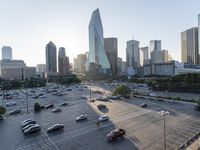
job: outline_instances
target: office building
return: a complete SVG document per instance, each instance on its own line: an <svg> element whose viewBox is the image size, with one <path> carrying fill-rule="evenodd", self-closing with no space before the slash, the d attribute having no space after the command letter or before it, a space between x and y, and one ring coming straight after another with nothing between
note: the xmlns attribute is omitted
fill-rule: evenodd
<svg viewBox="0 0 200 150"><path fill-rule="evenodd" d="M36 72L37 76L42 77L40 78L44 78L44 76L46 72L46 65L44 64L37 64L36 67Z"/></svg>
<svg viewBox="0 0 200 150"><path fill-rule="evenodd" d="M104 38L104 46L109 62L110 62L112 74L115 75L117 74L117 66L118 50L118 43L117 38Z"/></svg>
<svg viewBox="0 0 200 150"><path fill-rule="evenodd" d="M89 25L89 53L87 61L87 68L88 72L93 72L94 74L94 69L97 74L108 74L112 71L110 71L111 67L110 68L110 63L106 54L104 47L103 28L100 16L99 9L97 9L93 12Z"/></svg>
<svg viewBox="0 0 200 150"><path fill-rule="evenodd" d="M131 41L127 41L126 54L126 56L127 68L137 69L135 68L140 67L140 56L139 45L139 41L133 40L129 40Z"/></svg>
<svg viewBox="0 0 200 150"><path fill-rule="evenodd" d="M64 47L60 47L59 49L58 60L58 66L59 74L66 74L70 72L70 69L69 58L66 56L65 49Z"/></svg>
<svg viewBox="0 0 200 150"><path fill-rule="evenodd" d="M181 32L181 59L182 63L185 63L194 65L198 65L199 63L199 57L198 40L198 28L196 27L192 27L194 28L191 28L185 31Z"/></svg>
<svg viewBox="0 0 200 150"><path fill-rule="evenodd" d="M55 44L51 41L46 45L46 70L47 74L52 73L56 73L57 71L57 59L56 48Z"/></svg>
<svg viewBox="0 0 200 150"><path fill-rule="evenodd" d="M2 59L7 59L11 60L12 58L12 48L9 46L3 46L2 49Z"/></svg>
<svg viewBox="0 0 200 150"><path fill-rule="evenodd" d="M34 67L27 67L23 60L13 60L5 59L0 61L0 74L2 79L9 80L22 80L31 78L35 78L36 76L36 68Z"/></svg>
<svg viewBox="0 0 200 150"><path fill-rule="evenodd" d="M149 47L147 46L145 47L141 47L140 50L140 63L142 67L144 64L148 64L149 60Z"/></svg>
<svg viewBox="0 0 200 150"><path fill-rule="evenodd" d="M151 57L151 63L159 63L163 62L162 57L161 44L161 40L151 40L149 46Z"/></svg>
<svg viewBox="0 0 200 150"><path fill-rule="evenodd" d="M77 54L77 59L74 60L77 61L73 64L76 64L76 72L81 73L85 73L86 69L86 65L85 67L86 61L87 59L86 54L79 54L78 56Z"/></svg>

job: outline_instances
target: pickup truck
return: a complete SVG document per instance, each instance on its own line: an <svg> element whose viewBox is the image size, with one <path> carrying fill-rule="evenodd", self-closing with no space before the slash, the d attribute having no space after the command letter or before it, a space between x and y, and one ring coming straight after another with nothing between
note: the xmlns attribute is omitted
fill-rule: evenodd
<svg viewBox="0 0 200 150"><path fill-rule="evenodd" d="M122 138L125 134L126 133L125 130L121 129L115 129L113 130L107 134L107 138L108 142L111 142L117 139L118 138Z"/></svg>

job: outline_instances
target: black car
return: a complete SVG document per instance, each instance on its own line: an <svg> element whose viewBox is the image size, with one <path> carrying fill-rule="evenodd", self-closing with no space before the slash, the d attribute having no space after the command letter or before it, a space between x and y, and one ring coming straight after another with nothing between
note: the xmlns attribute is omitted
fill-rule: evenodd
<svg viewBox="0 0 200 150"><path fill-rule="evenodd" d="M3 120L3 116L1 114L0 116L0 120Z"/></svg>
<svg viewBox="0 0 200 150"><path fill-rule="evenodd" d="M54 124L54 125L48 128L47 131L49 133L55 132L56 131L61 130L65 127L64 126L63 124Z"/></svg>
<svg viewBox="0 0 200 150"><path fill-rule="evenodd" d="M22 112L21 111L20 109L16 109L11 111L8 113L11 115L17 114Z"/></svg>
<svg viewBox="0 0 200 150"><path fill-rule="evenodd" d="M143 108L147 107L147 104L146 103L143 103L139 106Z"/></svg>
<svg viewBox="0 0 200 150"><path fill-rule="evenodd" d="M195 108L195 110L200 111L200 106L198 105L196 105Z"/></svg>
<svg viewBox="0 0 200 150"><path fill-rule="evenodd" d="M55 107L54 106L54 104L49 104L44 107L47 109Z"/></svg>
<svg viewBox="0 0 200 150"><path fill-rule="evenodd" d="M103 109L106 108L106 105L102 104L100 104L96 107L99 109Z"/></svg>

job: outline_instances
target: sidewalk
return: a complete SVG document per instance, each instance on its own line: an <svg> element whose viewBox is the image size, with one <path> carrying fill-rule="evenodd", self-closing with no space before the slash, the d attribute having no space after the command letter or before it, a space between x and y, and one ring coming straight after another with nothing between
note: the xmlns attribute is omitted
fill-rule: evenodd
<svg viewBox="0 0 200 150"><path fill-rule="evenodd" d="M197 139L199 140L197 140L189 146L185 149L187 150L200 150L200 138Z"/></svg>

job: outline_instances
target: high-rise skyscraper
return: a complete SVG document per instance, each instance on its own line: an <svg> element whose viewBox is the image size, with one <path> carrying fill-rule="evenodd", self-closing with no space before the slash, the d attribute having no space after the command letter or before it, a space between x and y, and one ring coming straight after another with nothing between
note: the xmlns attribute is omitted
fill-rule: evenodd
<svg viewBox="0 0 200 150"><path fill-rule="evenodd" d="M149 50L150 48L151 56L151 62L154 63L158 63L163 62L162 59L161 43L161 40L151 40L150 43Z"/></svg>
<svg viewBox="0 0 200 150"><path fill-rule="evenodd" d="M143 64L148 64L149 60L149 47L147 46L145 47L141 47L140 50L142 54L143 59L142 57L141 60L143 61L140 61L142 65Z"/></svg>
<svg viewBox="0 0 200 150"><path fill-rule="evenodd" d="M56 73L57 71L57 57L56 50L56 46L51 40L46 46L46 68L47 74L50 73Z"/></svg>
<svg viewBox="0 0 200 150"><path fill-rule="evenodd" d="M115 75L117 74L117 66L118 50L118 43L117 38L104 38L104 47L109 61L111 66L112 74Z"/></svg>
<svg viewBox="0 0 200 150"><path fill-rule="evenodd" d="M65 48L64 47L60 47L59 49L58 60L58 69L60 74L66 74L70 72L70 68L69 59L70 58L66 57Z"/></svg>
<svg viewBox="0 0 200 150"><path fill-rule="evenodd" d="M103 74L109 73L111 68L110 65L109 61L104 48L103 30L103 28L100 16L99 9L97 9L93 12L89 25L89 54L87 62L87 69L90 73L90 71L94 72L95 69L97 73L105 73Z"/></svg>
<svg viewBox="0 0 200 150"><path fill-rule="evenodd" d="M7 59L11 60L12 58L12 48L9 46L3 46L2 49L2 59Z"/></svg>
<svg viewBox="0 0 200 150"><path fill-rule="evenodd" d="M140 66L140 56L139 45L139 41L133 40L129 40L131 41L127 41L126 54L127 67L130 68L135 69Z"/></svg>
<svg viewBox="0 0 200 150"><path fill-rule="evenodd" d="M184 63L196 65L199 64L199 57L198 40L198 28L196 27L194 27L185 31L181 32L181 61Z"/></svg>

